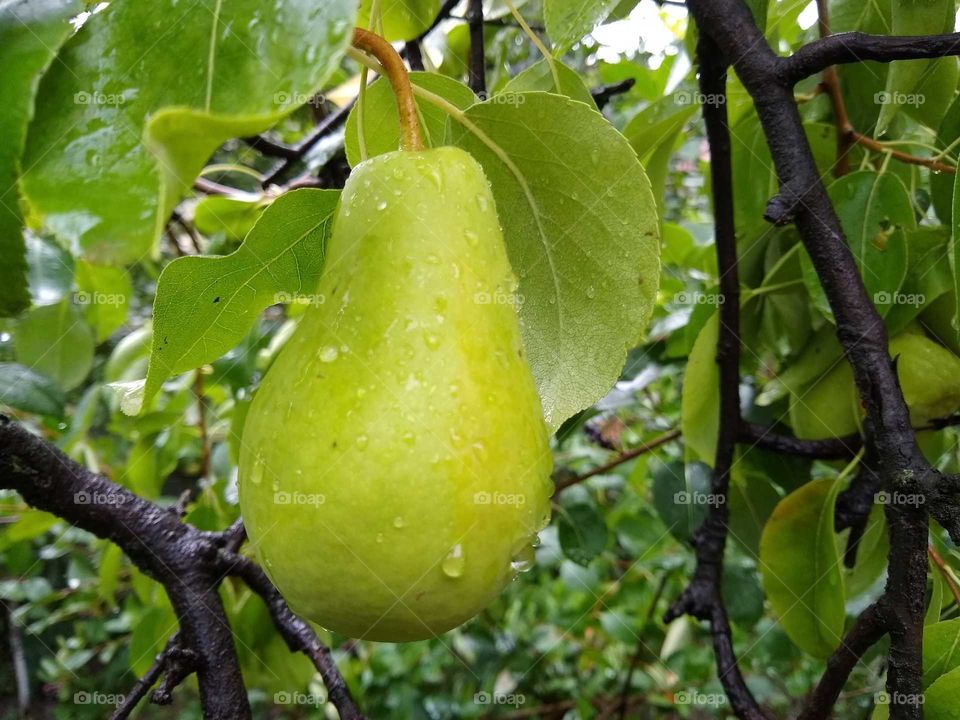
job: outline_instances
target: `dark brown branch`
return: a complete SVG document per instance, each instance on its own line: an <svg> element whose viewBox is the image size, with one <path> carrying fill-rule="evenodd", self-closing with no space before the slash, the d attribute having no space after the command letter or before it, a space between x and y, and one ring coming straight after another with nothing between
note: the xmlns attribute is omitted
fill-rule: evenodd
<svg viewBox="0 0 960 720"><path fill-rule="evenodd" d="M688 4L702 33L709 33L732 62L748 93L753 97L786 202L794 208L795 223L816 270L836 320L838 337L853 370L856 385L866 412L865 427L868 446L875 454L885 489L907 495L923 496L940 480L918 450L893 362L888 355L888 337L882 320L870 300L812 156L787 72L782 68L787 61L775 55L753 21L749 8L740 0L689 0ZM892 609L889 625L891 644L886 681L891 697L916 698L920 696L922 627L926 581L927 513L922 505L889 503L885 507L890 531L891 545L886 596ZM920 719L921 707L915 703L892 707L894 719Z"/></svg>
<svg viewBox="0 0 960 720"><path fill-rule="evenodd" d="M792 85L806 78L821 72L834 65L857 63L865 61L889 62L898 60L927 59L960 55L960 33L926 36L880 36L857 32L848 32L829 35L802 47L792 55L782 59L780 66L780 75L784 82Z"/></svg>
<svg viewBox="0 0 960 720"><path fill-rule="evenodd" d="M598 108L602 110L610 101L614 97L628 92L633 88L636 83L636 78L627 78L625 80L615 83L600 86L592 89L591 94Z"/></svg>
<svg viewBox="0 0 960 720"><path fill-rule="evenodd" d="M239 577L264 600L276 625L291 651L304 653L310 658L323 680L331 700L340 711L341 720L362 720L362 715L354 705L348 688L337 668L329 649L319 641L309 624L294 614L260 567L243 556L221 551L218 558L218 563L223 572Z"/></svg>
<svg viewBox="0 0 960 720"><path fill-rule="evenodd" d="M819 720L832 717L832 709L839 697L850 674L868 650L880 640L886 632L883 613L879 605L874 604L862 612L855 624L828 661L825 673L806 699L798 720Z"/></svg>
<svg viewBox="0 0 960 720"><path fill-rule="evenodd" d="M470 33L469 76L469 87L478 95L486 94L485 40L484 35L484 13L482 0L468 0L466 18Z"/></svg>
<svg viewBox="0 0 960 720"><path fill-rule="evenodd" d="M269 173L265 177L261 185L265 188L279 183L296 163L300 162L323 138L329 135L345 123L350 111L355 103L355 100L330 114L311 131L295 148L293 153Z"/></svg>
<svg viewBox="0 0 960 720"><path fill-rule="evenodd" d="M161 701L186 675L197 672L203 716L209 720L243 720L251 716L231 631L217 588L223 578L218 559L243 541L242 527L235 526L220 534L202 532L182 522L176 513L160 507L101 476L93 474L38 437L7 418L0 415L0 487L17 491L28 504L56 515L78 527L117 544L141 570L164 586L180 624L177 643L170 645L165 662L161 663L166 673L155 696ZM259 579L261 595L267 591L264 582L273 590L273 619L284 624L277 629L286 637L293 632L301 638L303 650L313 657L327 652L308 625L291 613L265 576ZM331 661L324 675L333 686L330 696L343 718L361 717ZM158 676L156 669L136 687L152 686Z"/></svg>
<svg viewBox="0 0 960 720"><path fill-rule="evenodd" d="M719 335L716 360L719 366L720 398L718 439L711 486L713 498L705 519L692 537L697 563L693 579L666 614L667 623L686 613L709 623L720 680L734 714L746 720L761 720L764 715L748 687L737 663L730 625L722 595L722 571L729 515L727 497L736 448L740 435L740 292L734 210L731 145L726 102L727 63L710 35L701 34L698 49L700 64L700 88L704 97L718 99L702 105L710 151L716 251L723 303L719 307Z"/></svg>
<svg viewBox="0 0 960 720"><path fill-rule="evenodd" d="M165 647L156 657L148 671L138 680L130 691L124 695L124 699L111 716L111 720L126 720L140 702L149 692L163 674L166 668L167 660L173 648L180 640L179 633L175 633L168 641Z"/></svg>
<svg viewBox="0 0 960 720"><path fill-rule="evenodd" d="M820 440L805 440L783 434L759 424L743 422L740 427L739 442L763 449L785 454L813 459L852 459L859 451L862 446L862 438L858 435Z"/></svg>

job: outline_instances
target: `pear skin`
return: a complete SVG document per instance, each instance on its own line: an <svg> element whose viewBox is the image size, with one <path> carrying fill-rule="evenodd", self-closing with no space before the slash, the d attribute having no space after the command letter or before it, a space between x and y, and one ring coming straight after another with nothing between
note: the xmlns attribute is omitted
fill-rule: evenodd
<svg viewBox="0 0 960 720"><path fill-rule="evenodd" d="M548 522L552 461L539 396L523 350L514 304L516 281L510 269L491 191L480 165L463 150L448 148L381 155L359 165L346 183L315 301L263 380L245 423L240 462L240 503L247 530L259 560L295 612L324 627L357 638L401 642L433 637L465 622L486 607L513 577L531 564L536 533Z"/></svg>

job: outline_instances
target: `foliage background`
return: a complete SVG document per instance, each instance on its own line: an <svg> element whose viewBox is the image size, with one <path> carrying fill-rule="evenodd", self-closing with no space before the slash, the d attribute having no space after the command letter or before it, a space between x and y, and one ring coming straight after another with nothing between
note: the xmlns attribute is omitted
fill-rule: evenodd
<svg viewBox="0 0 960 720"><path fill-rule="evenodd" d="M676 502L677 493L707 492L709 458L711 363L687 364L715 307L716 277L704 139L690 54L693 44L684 10L645 1L621 3L598 28L562 57L589 88L633 78L633 88L614 97L603 112L625 135L643 159L662 213L663 280L648 339L631 352L617 387L602 401L564 424L554 442L558 483L575 477L681 426L688 444L674 442L567 488L556 497L553 522L541 535L536 564L479 617L438 640L397 646L357 642L323 633L360 704L372 718L581 717L604 715L621 695L632 698L630 717L718 717L724 701L707 632L685 617L665 626L661 615L694 571L688 540L702 509ZM207 179L249 192L251 202L233 204L197 193L177 210L184 222L170 222L158 255L121 269L98 267L42 229L26 235L32 310L0 323L0 402L76 459L149 498L172 504L185 490L200 486L185 519L203 529L219 530L236 519L236 433L261 375L302 310L296 303L269 307L242 342L214 363L168 380L151 410L135 419L124 415L106 384L143 378L149 353L151 307L161 269L184 252L224 255L236 249L267 199L255 177L229 169L241 165L267 175L277 163L241 141L229 141L215 152ZM21 642L40 717L103 718L111 697L126 693L177 626L163 590L109 545L5 494L0 497L0 629ZM753 421L795 423L782 372L799 365L807 347L830 346L822 299L790 229L770 229L762 220L763 208L777 185L750 101L732 77L729 96L743 283L755 291L745 306L744 407ZM754 449L741 453L735 472L734 518L724 583L744 674L758 699L777 716L785 716L824 669L824 663L796 647L764 598L758 553L761 530L776 502L812 478L836 477L841 465L787 459ZM952 281L937 274L947 257L949 210L937 177L923 168L891 162L882 152L856 151L854 161L880 196L856 192L837 204L842 217L859 223L878 204L892 244L905 237L904 274L892 279L878 265L872 291L921 295L915 311L890 309L890 326L900 330L949 293ZM227 582L223 593L257 717L322 718L332 713L308 660L288 653L258 598L243 586ZM932 147L950 160L959 131L956 61L922 75L928 101L893 118L884 140L923 153ZM489 89L496 91L539 60L539 53L496 2L486 32ZM293 144L356 89L357 65L345 59L328 83L324 102L301 107L270 132L274 140ZM855 125L867 133L876 127L887 70L846 67L841 75ZM784 53L814 38L816 31L808 2L765 2L767 37ZM467 70L468 27L454 19L430 36L426 51L439 73L462 80ZM865 717L883 686L882 646L857 668L837 711L837 717ZM802 107L811 141L825 175L833 164L836 139L827 96L815 94L812 80ZM306 157L304 165L333 187L346 172L342 134L334 133ZM836 29L887 30L881 5L841 0L832 3ZM925 449L945 470L958 470L956 433L949 428L925 436ZM840 602L853 617L882 587L882 561ZM139 717L200 717L189 682L171 708L141 707ZM12 657L0 653L0 717L15 717ZM957 609L934 572L935 619L953 619ZM526 2L521 11L534 26L543 27L540 3ZM933 538L949 566L957 567L960 556L940 537ZM925 331L956 350L956 342L931 321ZM620 47L617 41L642 28L639 48ZM799 545L780 549L786 562L811 550ZM13 362L39 372L26 378Z"/></svg>

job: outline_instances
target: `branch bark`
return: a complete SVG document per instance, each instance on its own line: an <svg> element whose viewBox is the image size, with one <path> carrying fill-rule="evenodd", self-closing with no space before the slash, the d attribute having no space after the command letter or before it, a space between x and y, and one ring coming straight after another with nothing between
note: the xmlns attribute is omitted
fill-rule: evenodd
<svg viewBox="0 0 960 720"><path fill-rule="evenodd" d="M666 614L667 623L684 614L709 622L720 678L733 711L744 720L762 720L765 716L746 684L738 665L730 625L722 595L722 569L729 514L726 500L736 447L740 436L740 295L735 227L730 135L726 107L727 63L711 36L701 33L698 51L700 62L700 84L702 96L717 100L704 104L703 111L710 148L716 246L722 303L718 310L720 324L717 357L720 373L720 422L711 491L714 497L705 520L691 539L696 551L697 565L692 581Z"/></svg>
<svg viewBox="0 0 960 720"><path fill-rule="evenodd" d="M231 553L242 534L235 526L222 533L204 533L181 521L177 512L162 508L99 475L93 474L38 437L4 416L0 416L0 487L17 491L29 505L57 515L78 527L117 544L141 570L164 586L180 624L177 640L155 664L170 672L171 658L178 658L168 680L160 684L166 694L189 673L196 671L204 717L213 720L242 720L252 717L231 631L217 588L225 575L221 571L225 559L236 558L236 564L256 565ZM291 613L274 587L271 610L276 624L290 645L292 637L297 638L297 648L314 658L330 655L307 624ZM326 661L318 665L342 719L355 720L362 717L334 664ZM153 670L134 690L141 698L161 674ZM262 595L272 587L267 579L249 570L244 579L257 577L255 590Z"/></svg>

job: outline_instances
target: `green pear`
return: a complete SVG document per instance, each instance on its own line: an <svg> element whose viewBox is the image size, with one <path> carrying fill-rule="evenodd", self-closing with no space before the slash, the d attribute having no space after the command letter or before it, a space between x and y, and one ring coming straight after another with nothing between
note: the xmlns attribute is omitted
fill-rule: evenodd
<svg viewBox="0 0 960 720"><path fill-rule="evenodd" d="M240 459L240 503L246 527L261 564L295 612L329 629L362 639L408 641L432 637L461 624L485 608L518 572L530 566L536 534L548 522L552 461L539 397L524 353L514 304L516 283L508 262L492 194L482 169L466 151L450 148L385 154L360 164L348 179L326 252L325 269L311 307L265 377L246 419Z"/></svg>
<svg viewBox="0 0 960 720"><path fill-rule="evenodd" d="M919 325L913 324L889 342L890 357L897 358L898 376L914 427L923 427L933 420L951 415L960 410L960 358L943 346L927 337ZM860 429L863 411L858 398L851 369L848 363L841 359L836 366L803 391L791 397L790 422L795 434L802 439L821 439L856 434Z"/></svg>

